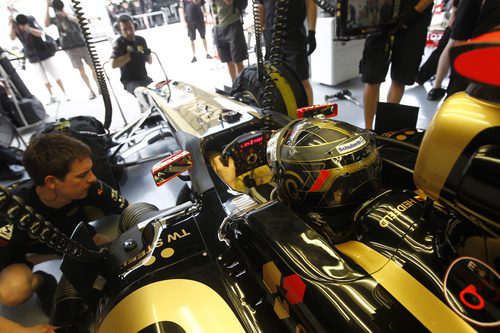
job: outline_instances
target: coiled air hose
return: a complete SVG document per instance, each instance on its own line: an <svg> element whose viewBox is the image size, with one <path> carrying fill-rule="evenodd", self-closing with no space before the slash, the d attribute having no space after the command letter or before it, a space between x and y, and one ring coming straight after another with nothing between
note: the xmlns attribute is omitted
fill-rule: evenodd
<svg viewBox="0 0 500 333"><path fill-rule="evenodd" d="M111 99L106 82L103 68L100 63L94 43L92 39L89 27L89 21L85 18L81 4L81 1L77 0L70 0L77 19L81 28L88 51L96 74L97 80L102 97L104 102L105 110L105 117L103 125L107 129L109 129L111 123L112 117L112 104Z"/></svg>
<svg viewBox="0 0 500 333"><path fill-rule="evenodd" d="M252 7L254 22L255 46L255 50L257 59L258 77L259 81L263 81L264 68L264 64L262 50L262 23L260 19L259 9L259 5L258 0L253 0Z"/></svg>
<svg viewBox="0 0 500 333"><path fill-rule="evenodd" d="M315 3L322 9L326 12L330 13L331 15L335 16L337 10L336 9L335 5L333 4L334 0L314 0Z"/></svg>
<svg viewBox="0 0 500 333"><path fill-rule="evenodd" d="M24 233L27 233L30 238L48 246L59 253L69 255L82 262L94 263L104 259L106 255L104 251L99 252L90 250L72 240L40 215L35 213L31 207L26 205L22 199L12 194L8 188L0 186L0 227L10 224L16 229Z"/></svg>
<svg viewBox="0 0 500 333"><path fill-rule="evenodd" d="M273 32L270 50L270 63L265 69L264 93L262 97L262 106L263 110L270 110L274 111L274 101L276 97L274 88L275 84L272 76L273 72L277 71L276 66L283 63L284 57L283 51L286 26L287 15L289 0L276 0L275 5Z"/></svg>

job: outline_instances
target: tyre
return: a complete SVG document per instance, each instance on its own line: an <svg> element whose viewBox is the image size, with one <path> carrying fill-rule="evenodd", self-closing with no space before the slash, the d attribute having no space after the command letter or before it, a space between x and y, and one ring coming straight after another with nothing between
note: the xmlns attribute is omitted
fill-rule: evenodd
<svg viewBox="0 0 500 333"><path fill-rule="evenodd" d="M274 94L273 103L272 107L276 111L287 115L291 118L296 118L296 112L297 108L307 106L307 95L300 80L294 71L286 64L272 65L266 62L264 66L271 74L270 86L268 87ZM262 106L266 92L266 81L259 82L257 66L253 65L244 69L235 80L231 95L240 96L243 102L253 106L260 107Z"/></svg>

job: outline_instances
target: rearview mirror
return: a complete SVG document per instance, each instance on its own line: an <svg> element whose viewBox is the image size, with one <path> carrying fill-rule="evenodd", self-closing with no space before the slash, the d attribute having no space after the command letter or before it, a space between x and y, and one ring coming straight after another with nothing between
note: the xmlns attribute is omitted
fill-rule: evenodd
<svg viewBox="0 0 500 333"><path fill-rule="evenodd" d="M338 112L338 105L335 103L329 103L327 104L315 105L311 106L303 107L296 110L296 115L298 119L305 118L329 118L337 116Z"/></svg>
<svg viewBox="0 0 500 333"><path fill-rule="evenodd" d="M155 184L159 187L170 180L176 177L180 174L192 168L192 161L190 153L186 151L181 151L170 156L164 159L153 166L151 170Z"/></svg>

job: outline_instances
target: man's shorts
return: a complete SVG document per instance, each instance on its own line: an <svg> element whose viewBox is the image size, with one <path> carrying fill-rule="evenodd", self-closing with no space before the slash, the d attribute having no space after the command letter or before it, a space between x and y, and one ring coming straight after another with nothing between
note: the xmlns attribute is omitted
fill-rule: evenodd
<svg viewBox="0 0 500 333"><path fill-rule="evenodd" d="M135 94L134 92L136 88L141 87L146 87L151 83L154 81L150 78L148 77L142 80L132 81L124 82L124 87L126 91L135 96Z"/></svg>
<svg viewBox="0 0 500 333"><path fill-rule="evenodd" d="M55 62L54 57L50 57L46 59L39 62L33 63L32 64L45 84L49 84L50 82L48 76L50 76L55 80L60 80L61 78L60 72L58 71L57 66Z"/></svg>
<svg viewBox="0 0 500 333"><path fill-rule="evenodd" d="M427 37L427 28L430 22L431 16L424 13L422 17L412 26L408 29L401 29L395 34L391 52L391 44L388 33L379 33L368 36L365 42L362 59L360 63L360 72L362 75L362 82L373 84L384 82L390 63L391 65L391 79L405 85L412 85L415 81L425 46Z"/></svg>
<svg viewBox="0 0 500 333"><path fill-rule="evenodd" d="M92 66L92 64L90 56L86 47L82 46L80 47L65 50L69 57L71 61L73 68L77 69L82 68L83 65L82 58L88 66Z"/></svg>
<svg viewBox="0 0 500 333"><path fill-rule="evenodd" d="M215 30L214 40L216 45L221 62L242 62L248 58L247 46L241 22L239 20L224 27L216 26Z"/></svg>
<svg viewBox="0 0 500 333"><path fill-rule="evenodd" d="M202 20L195 20L192 22L188 22L188 35L191 41L194 41L196 38L196 30L198 30L200 35L201 39L205 39L205 35L206 31L205 26L205 22Z"/></svg>

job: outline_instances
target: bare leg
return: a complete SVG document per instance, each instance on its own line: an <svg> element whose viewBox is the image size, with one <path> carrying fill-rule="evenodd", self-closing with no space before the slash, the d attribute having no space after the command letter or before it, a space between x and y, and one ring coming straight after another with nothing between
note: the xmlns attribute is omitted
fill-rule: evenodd
<svg viewBox="0 0 500 333"><path fill-rule="evenodd" d="M195 49L195 41L193 40L191 40L191 47L193 55L194 58L196 56Z"/></svg>
<svg viewBox="0 0 500 333"><path fill-rule="evenodd" d="M313 105L314 102L313 93L312 87L309 80L308 79L302 81L302 84L306 92L308 101L308 105Z"/></svg>
<svg viewBox="0 0 500 333"><path fill-rule="evenodd" d="M236 70L236 75L240 73L244 68L243 62L237 62L236 64L235 62ZM234 82L234 79L233 80Z"/></svg>
<svg viewBox="0 0 500 333"><path fill-rule="evenodd" d="M202 39L203 45L207 55L208 55L208 49L206 39Z"/></svg>
<svg viewBox="0 0 500 333"><path fill-rule="evenodd" d="M392 80L391 85L389 89L387 97L387 101L388 103L392 103L399 104L403 96L405 89L405 85L399 82Z"/></svg>
<svg viewBox="0 0 500 333"><path fill-rule="evenodd" d="M64 94L66 95L66 92L63 84L61 80L59 79L57 80L56 81L56 82Z"/></svg>
<svg viewBox="0 0 500 333"><path fill-rule="evenodd" d="M437 67L435 79L433 87L436 88L441 88L444 79L449 70L450 66L450 59L449 52L451 48L456 42L456 41L450 38L450 39L442 52L438 62L438 67Z"/></svg>
<svg viewBox="0 0 500 333"><path fill-rule="evenodd" d="M90 91L91 92L93 92L92 88L90 84L88 76L87 76L83 67L83 66L78 69L80 73L80 75L82 79Z"/></svg>
<svg viewBox="0 0 500 333"><path fill-rule="evenodd" d="M93 67L94 66L90 66L91 70L92 70L92 74L98 88L99 88L99 84L96 73Z"/></svg>
<svg viewBox="0 0 500 333"><path fill-rule="evenodd" d="M50 83L45 83L45 85L51 97L52 95L53 97L52 87Z"/></svg>
<svg viewBox="0 0 500 333"><path fill-rule="evenodd" d="M376 111L377 102L379 101L380 84L372 84L366 83L364 88L364 92L363 97L364 108L365 128L370 130L373 129L373 121Z"/></svg>
<svg viewBox="0 0 500 333"><path fill-rule="evenodd" d="M235 79L237 74L236 70L236 66L234 62L230 61L231 62L227 62L227 66L231 79L231 80L233 83Z"/></svg>

